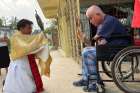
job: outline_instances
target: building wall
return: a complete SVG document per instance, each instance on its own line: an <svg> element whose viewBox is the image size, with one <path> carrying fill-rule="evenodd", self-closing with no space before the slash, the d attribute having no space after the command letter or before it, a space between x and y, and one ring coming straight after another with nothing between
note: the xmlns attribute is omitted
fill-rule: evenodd
<svg viewBox="0 0 140 93"><path fill-rule="evenodd" d="M82 45L81 44L78 40L77 38L77 34L75 33L77 33L76 18L81 15L78 14L80 14L79 9L79 1L77 0L59 0L62 2L59 2L58 21L58 25L59 41L60 47L62 48L65 53L66 57L67 56L73 57L75 60L79 61L78 60L80 56L79 50L80 51L81 51L81 47L78 47Z"/></svg>

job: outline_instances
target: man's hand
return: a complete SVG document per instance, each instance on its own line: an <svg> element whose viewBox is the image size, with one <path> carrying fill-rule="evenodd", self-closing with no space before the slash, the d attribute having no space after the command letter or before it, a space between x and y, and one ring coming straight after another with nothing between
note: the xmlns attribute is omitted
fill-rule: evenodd
<svg viewBox="0 0 140 93"><path fill-rule="evenodd" d="M98 45L104 45L108 42L104 39L99 39L98 41Z"/></svg>
<svg viewBox="0 0 140 93"><path fill-rule="evenodd" d="M95 35L92 39L95 40L97 40L101 37L99 35Z"/></svg>

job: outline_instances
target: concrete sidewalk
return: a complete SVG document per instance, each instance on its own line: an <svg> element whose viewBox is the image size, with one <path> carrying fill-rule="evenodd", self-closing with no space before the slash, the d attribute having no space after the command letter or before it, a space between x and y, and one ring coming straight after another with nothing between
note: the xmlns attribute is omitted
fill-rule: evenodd
<svg viewBox="0 0 140 93"><path fill-rule="evenodd" d="M51 54L53 58L53 62L51 66L51 76L52 77L48 78L44 76L43 75L42 79L43 77L44 87L46 91L42 93L84 93L81 87L75 87L72 85L73 81L79 80L80 78L81 77L76 74L81 73L81 70L80 65L79 65L71 58L67 58L61 55L59 51L52 51ZM106 93L122 93L124 92L120 92L116 86L112 83L107 83L106 86L107 84L107 89ZM4 76L5 71L2 71L2 75L3 74L0 78L0 86L2 89L2 76ZM107 77L102 76L105 78ZM2 93L1 91L0 93Z"/></svg>
<svg viewBox="0 0 140 93"><path fill-rule="evenodd" d="M67 58L61 55L59 51L53 51L51 54L53 58L53 62L51 68L51 77L50 79L46 79L46 77L43 77L45 88L48 92L49 93L84 93L81 87L80 88L75 87L72 85L73 81L75 81L81 78L76 74L81 73L81 70L80 65L79 65L73 60L71 59L73 58ZM122 93L124 92L119 91L117 87L112 83L106 83L106 93ZM105 79L104 75L103 76Z"/></svg>
<svg viewBox="0 0 140 93"><path fill-rule="evenodd" d="M53 51L51 54L53 58L53 62L51 66L51 75L50 79L46 79L46 77L43 77L45 88L46 89L48 93L84 93L82 89L83 88L78 88L73 86L72 83L73 85L73 81L78 80L80 78L77 74L81 72L80 70L80 66L70 58L63 57L61 53L60 55L60 52L56 51Z"/></svg>

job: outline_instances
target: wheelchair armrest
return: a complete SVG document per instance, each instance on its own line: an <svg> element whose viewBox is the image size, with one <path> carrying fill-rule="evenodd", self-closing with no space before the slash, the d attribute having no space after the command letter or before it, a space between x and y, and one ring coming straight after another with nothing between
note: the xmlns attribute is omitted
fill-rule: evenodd
<svg viewBox="0 0 140 93"><path fill-rule="evenodd" d="M129 44L127 45L117 45L119 46L113 45L104 45L106 46L102 45L97 45L96 48L98 51L104 51L104 52L107 51L105 52L114 50L119 51L127 47L132 45L133 44ZM105 50L105 49L106 49L107 50Z"/></svg>
<svg viewBox="0 0 140 93"><path fill-rule="evenodd" d="M133 39L131 35L112 35L109 39L111 40L115 39L113 40L117 39L115 40L120 39L128 40L129 42L128 43L130 44L124 45L116 45L118 46L114 45L109 45L109 47L114 47L112 48L116 47L120 47L121 48L129 46L133 44Z"/></svg>
<svg viewBox="0 0 140 93"><path fill-rule="evenodd" d="M109 38L112 39L117 39L115 38L119 39L117 38L126 39L132 39L132 36L130 35L113 35Z"/></svg>
<svg viewBox="0 0 140 93"><path fill-rule="evenodd" d="M117 46L113 45L96 45L96 48L97 60L104 61L112 61L115 55L120 51L125 48L129 46L130 45L121 45Z"/></svg>
<svg viewBox="0 0 140 93"><path fill-rule="evenodd" d="M120 49L125 48L132 45L133 44L129 44L127 45L117 45L119 46L113 45L109 45L109 48L112 49Z"/></svg>

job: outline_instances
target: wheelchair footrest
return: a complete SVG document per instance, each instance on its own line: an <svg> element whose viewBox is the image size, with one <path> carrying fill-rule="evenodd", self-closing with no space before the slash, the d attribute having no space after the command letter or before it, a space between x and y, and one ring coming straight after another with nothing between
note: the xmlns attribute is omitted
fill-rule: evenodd
<svg viewBox="0 0 140 93"><path fill-rule="evenodd" d="M91 80L97 80L97 75L92 75L88 76L88 79Z"/></svg>

